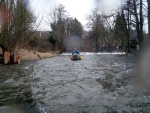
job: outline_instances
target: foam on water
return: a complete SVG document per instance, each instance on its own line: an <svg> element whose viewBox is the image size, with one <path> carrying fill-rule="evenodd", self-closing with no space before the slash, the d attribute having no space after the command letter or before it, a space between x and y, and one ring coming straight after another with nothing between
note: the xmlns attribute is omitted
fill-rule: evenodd
<svg viewBox="0 0 150 113"><path fill-rule="evenodd" d="M107 52L100 52L96 53L92 52L82 52L79 54L84 55L107 55L105 54L112 55L125 55L127 53L123 52L111 52L113 53ZM64 52L60 55L71 55L73 54L66 52Z"/></svg>

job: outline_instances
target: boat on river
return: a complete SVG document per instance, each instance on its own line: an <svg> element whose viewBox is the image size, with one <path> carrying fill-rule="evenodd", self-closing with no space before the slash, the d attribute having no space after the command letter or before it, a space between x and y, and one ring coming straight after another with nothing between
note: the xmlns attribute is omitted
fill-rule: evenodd
<svg viewBox="0 0 150 113"><path fill-rule="evenodd" d="M80 54L74 54L69 58L72 60L81 60L82 59Z"/></svg>

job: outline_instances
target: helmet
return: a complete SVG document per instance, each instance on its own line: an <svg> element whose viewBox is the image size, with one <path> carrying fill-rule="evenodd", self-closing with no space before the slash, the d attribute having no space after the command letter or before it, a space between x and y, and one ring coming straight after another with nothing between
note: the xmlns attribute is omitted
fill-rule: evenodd
<svg viewBox="0 0 150 113"><path fill-rule="evenodd" d="M74 48L74 50L77 50L77 48Z"/></svg>

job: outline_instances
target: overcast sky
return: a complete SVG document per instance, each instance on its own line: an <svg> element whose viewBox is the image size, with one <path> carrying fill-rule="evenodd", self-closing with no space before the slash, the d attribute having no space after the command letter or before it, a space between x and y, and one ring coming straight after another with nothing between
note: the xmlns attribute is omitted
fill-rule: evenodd
<svg viewBox="0 0 150 113"><path fill-rule="evenodd" d="M50 30L50 28L46 20L48 17L48 12L50 12L50 9L55 6L59 4L61 4L65 6L65 8L69 13L71 17L75 17L81 22L84 27L87 22L86 19L87 15L91 13L92 9L97 6L104 10L102 11L110 10L110 11L116 8L120 7L121 1L125 1L123 0L31 0L30 2L32 10L38 17L38 24L41 19L42 14L44 16L43 20L39 28L37 29L46 30Z"/></svg>

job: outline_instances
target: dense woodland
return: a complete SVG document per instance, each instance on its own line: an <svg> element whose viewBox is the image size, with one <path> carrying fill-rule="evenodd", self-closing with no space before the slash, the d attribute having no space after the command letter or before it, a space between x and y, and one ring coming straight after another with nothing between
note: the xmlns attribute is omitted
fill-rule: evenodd
<svg viewBox="0 0 150 113"><path fill-rule="evenodd" d="M52 31L49 31L46 41L50 43L50 48L53 50L60 50L60 52L69 51L75 47L76 47L82 51L94 51L92 52L109 51L109 52L116 51L133 52L137 49L137 45L139 45L140 50L148 45L150 37L149 35L150 31L150 1L140 0L128 0L120 7L121 8L108 13L103 13L99 7L95 7L87 17L88 22L85 29L79 20L70 16L63 5L59 5L50 9L49 16L49 24ZM27 42L33 41L33 43L37 43L37 37L33 35L36 32L35 27L33 30L33 25L36 20L36 18L33 14L29 9L27 4L25 0L0 0L1 28L0 37L0 46L3 51L13 51L21 47Z"/></svg>

